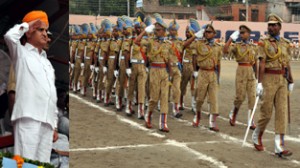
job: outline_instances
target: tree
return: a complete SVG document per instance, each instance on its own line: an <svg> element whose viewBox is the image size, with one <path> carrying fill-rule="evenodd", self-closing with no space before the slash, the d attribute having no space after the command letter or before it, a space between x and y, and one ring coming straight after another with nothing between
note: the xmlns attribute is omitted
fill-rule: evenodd
<svg viewBox="0 0 300 168"><path fill-rule="evenodd" d="M207 0L207 5L210 6L216 6L224 4L227 4L231 2L230 0Z"/></svg>
<svg viewBox="0 0 300 168"><path fill-rule="evenodd" d="M113 15L116 16L127 15L127 0L78 0L70 0L69 11L73 14L77 14L94 15L98 15L100 11L100 15L105 16ZM134 12L136 0L130 0L130 16L134 16ZM100 5L100 9L99 11L99 7Z"/></svg>

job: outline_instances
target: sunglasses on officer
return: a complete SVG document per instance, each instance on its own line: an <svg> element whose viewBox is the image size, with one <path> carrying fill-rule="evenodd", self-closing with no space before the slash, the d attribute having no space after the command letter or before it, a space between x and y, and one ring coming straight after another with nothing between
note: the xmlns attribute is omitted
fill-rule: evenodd
<svg viewBox="0 0 300 168"><path fill-rule="evenodd" d="M206 30L206 31L204 32L209 34L214 32L212 31Z"/></svg>
<svg viewBox="0 0 300 168"><path fill-rule="evenodd" d="M161 28L156 28L155 31L160 31L164 29Z"/></svg>

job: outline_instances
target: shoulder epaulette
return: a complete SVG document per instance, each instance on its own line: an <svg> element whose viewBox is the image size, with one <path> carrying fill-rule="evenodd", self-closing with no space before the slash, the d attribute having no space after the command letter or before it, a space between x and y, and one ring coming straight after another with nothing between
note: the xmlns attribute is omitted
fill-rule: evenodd
<svg viewBox="0 0 300 168"><path fill-rule="evenodd" d="M265 40L269 40L271 38L268 36L264 36L266 37L260 37L260 40L264 41Z"/></svg>
<svg viewBox="0 0 300 168"><path fill-rule="evenodd" d="M172 41L168 40L165 39L164 42L168 42L168 43L172 44Z"/></svg>
<svg viewBox="0 0 300 168"><path fill-rule="evenodd" d="M218 46L222 46L222 44L217 42L214 43Z"/></svg>
<svg viewBox="0 0 300 168"><path fill-rule="evenodd" d="M290 43L292 42L288 39L282 37L281 39L284 39L282 40L288 43Z"/></svg>

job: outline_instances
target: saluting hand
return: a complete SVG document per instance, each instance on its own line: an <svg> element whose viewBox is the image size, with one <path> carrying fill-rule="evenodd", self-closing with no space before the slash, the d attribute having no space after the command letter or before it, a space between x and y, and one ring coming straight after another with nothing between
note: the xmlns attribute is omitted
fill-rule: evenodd
<svg viewBox="0 0 300 168"><path fill-rule="evenodd" d="M28 34L32 34L37 28L41 27L42 21L39 19L35 20L34 20L28 23L29 27Z"/></svg>

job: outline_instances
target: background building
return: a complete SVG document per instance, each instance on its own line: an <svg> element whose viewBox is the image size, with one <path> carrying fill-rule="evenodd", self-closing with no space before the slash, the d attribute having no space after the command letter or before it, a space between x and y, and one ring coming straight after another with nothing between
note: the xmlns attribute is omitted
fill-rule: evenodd
<svg viewBox="0 0 300 168"><path fill-rule="evenodd" d="M183 6L180 2L176 4L166 4L162 2L164 1L158 0L144 0L143 3L143 7L138 9L137 10L137 11L141 11L146 15L151 15L155 13L159 13L161 14L163 18L170 19L174 18L179 19L183 19L196 18L196 9L195 7L187 6Z"/></svg>

